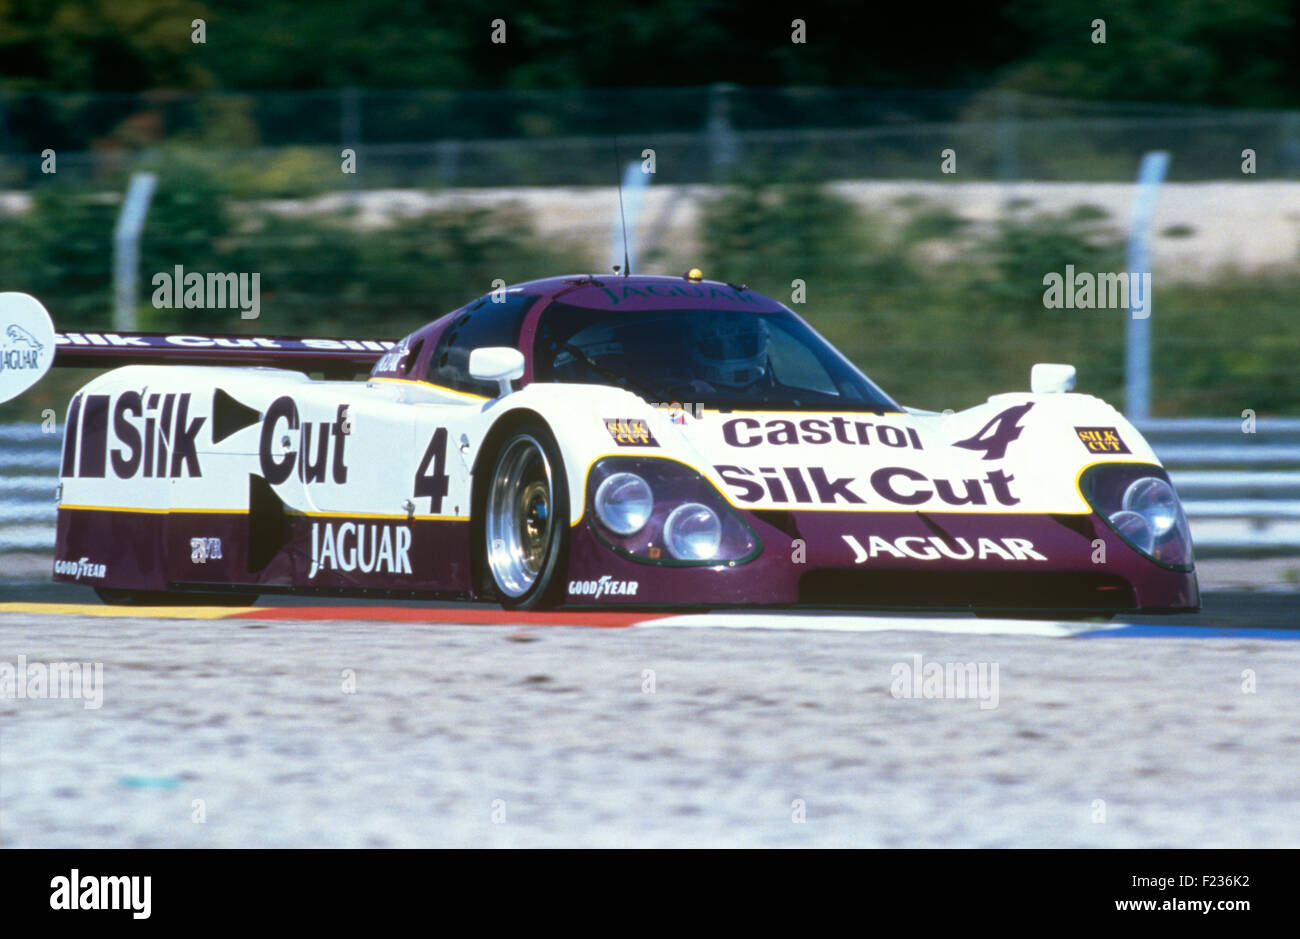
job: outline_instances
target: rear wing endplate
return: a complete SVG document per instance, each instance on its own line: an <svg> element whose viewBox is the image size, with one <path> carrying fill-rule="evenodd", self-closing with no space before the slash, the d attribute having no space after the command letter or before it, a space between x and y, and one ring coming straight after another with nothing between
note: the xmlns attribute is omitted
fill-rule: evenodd
<svg viewBox="0 0 1300 939"><path fill-rule="evenodd" d="M328 378L350 378L369 371L397 343L386 340L204 334L70 331L58 333L42 303L26 293L0 292L0 402L13 399L37 383L52 366L108 368L131 364L259 366L323 372Z"/></svg>

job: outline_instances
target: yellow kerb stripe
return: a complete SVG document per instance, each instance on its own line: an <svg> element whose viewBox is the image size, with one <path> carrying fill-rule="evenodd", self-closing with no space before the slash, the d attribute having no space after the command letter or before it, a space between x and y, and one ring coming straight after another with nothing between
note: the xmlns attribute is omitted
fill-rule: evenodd
<svg viewBox="0 0 1300 939"><path fill-rule="evenodd" d="M45 603L8 602L0 604L0 613L51 615L78 615L82 616L160 618L215 620L230 617L237 614L254 612L264 608L258 607L150 606L126 607L97 604Z"/></svg>

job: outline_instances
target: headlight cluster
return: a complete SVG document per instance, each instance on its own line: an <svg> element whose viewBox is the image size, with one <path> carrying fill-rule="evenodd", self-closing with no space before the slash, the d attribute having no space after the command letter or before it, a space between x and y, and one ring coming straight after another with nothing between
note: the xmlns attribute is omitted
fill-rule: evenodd
<svg viewBox="0 0 1300 939"><path fill-rule="evenodd" d="M589 509L595 518L593 527L602 540L616 552L640 561L673 565L737 564L753 559L762 547L756 534L724 501L713 485L692 468L670 459L609 457L593 466L588 483Z"/></svg>
<svg viewBox="0 0 1300 939"><path fill-rule="evenodd" d="M634 473L620 472L609 476L602 481L596 491L595 506L599 518L613 533L623 536L634 535L646 525L654 508L653 493L645 480Z"/></svg>
<svg viewBox="0 0 1300 939"><path fill-rule="evenodd" d="M1082 492L1092 506L1127 543L1162 565L1181 570L1191 570L1193 566L1192 542L1188 525L1179 500L1163 469L1149 464L1105 463L1089 468L1081 481Z"/></svg>

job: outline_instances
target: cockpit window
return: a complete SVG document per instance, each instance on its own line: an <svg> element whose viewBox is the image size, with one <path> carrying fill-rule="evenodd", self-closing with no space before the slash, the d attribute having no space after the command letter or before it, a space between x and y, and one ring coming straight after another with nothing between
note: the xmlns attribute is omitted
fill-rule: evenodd
<svg viewBox="0 0 1300 939"><path fill-rule="evenodd" d="M521 323L525 312L538 298L537 294L507 293L502 302L495 302L490 294L472 303L444 329L430 359L425 378L430 383L457 390L494 397L498 389L496 383L473 381L468 372L469 355L476 348L499 346L516 347Z"/></svg>
<svg viewBox="0 0 1300 939"><path fill-rule="evenodd" d="M420 356L423 346L424 341L422 338L417 340L410 346L409 350L403 360L401 366L403 376L409 377L414 367Z"/></svg>
<svg viewBox="0 0 1300 939"><path fill-rule="evenodd" d="M653 402L693 402L706 407L726 409L825 408L859 411L898 411L898 405L795 314L787 310L767 312L671 309L614 313L553 303L540 318L534 352L534 374L537 381L612 384L627 388Z"/></svg>

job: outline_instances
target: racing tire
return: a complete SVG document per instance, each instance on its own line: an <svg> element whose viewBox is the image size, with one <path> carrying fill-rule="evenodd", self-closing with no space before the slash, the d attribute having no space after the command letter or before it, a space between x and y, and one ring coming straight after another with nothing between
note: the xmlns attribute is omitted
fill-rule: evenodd
<svg viewBox="0 0 1300 939"><path fill-rule="evenodd" d="M529 422L515 427L506 434L492 457L484 495L476 550L481 561L485 581L505 609L535 610L552 608L563 601L569 546L569 525L568 484L559 447L549 429L539 422Z"/></svg>

